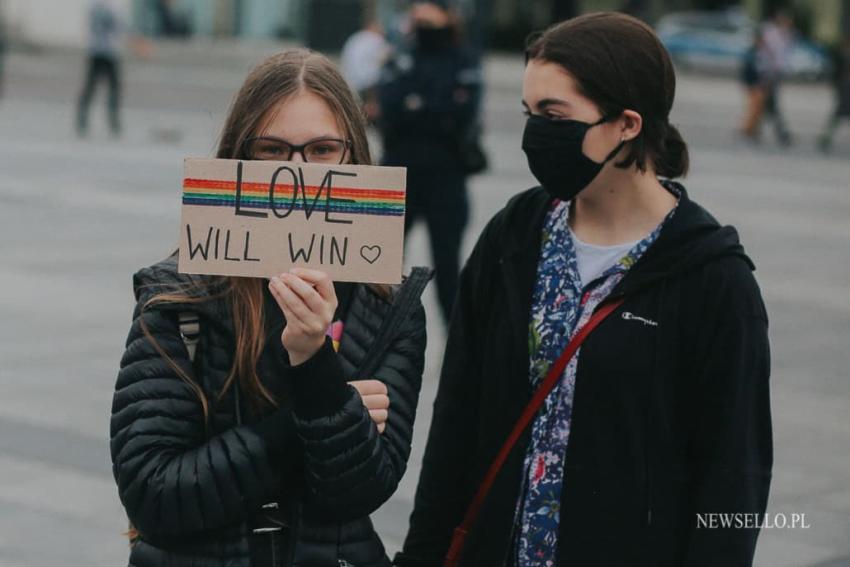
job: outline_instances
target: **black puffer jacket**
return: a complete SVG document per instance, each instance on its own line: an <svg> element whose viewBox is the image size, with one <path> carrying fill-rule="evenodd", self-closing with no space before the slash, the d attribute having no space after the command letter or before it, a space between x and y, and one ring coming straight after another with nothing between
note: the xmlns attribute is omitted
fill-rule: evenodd
<svg viewBox="0 0 850 567"><path fill-rule="evenodd" d="M130 553L130 566L249 566L256 535L252 534L261 507L275 501L287 529L277 534L282 565L310 567L349 565L364 567L389 565L385 552L368 516L393 494L406 468L424 360L425 336L424 310L418 301L373 376L388 385L390 406L386 430L379 434L355 389L348 386L392 305L363 285L337 284L345 328L339 353L335 354L330 341L309 361L297 367L289 367L280 339L283 319L272 297L266 295L267 342L257 372L280 402L279 409L254 413L231 387L219 401L218 396L231 368L235 343L231 317L223 299L211 299L195 306L171 305L140 309L154 294L186 284L191 277L178 274L174 257L136 273L133 284L138 301L116 385L111 418L111 447L113 470L127 515L140 534ZM179 329L178 314L190 310L199 314L201 333L194 365L190 360ZM200 397L179 376L144 335L143 324L170 358L198 383L209 401L210 415L206 428Z"/></svg>

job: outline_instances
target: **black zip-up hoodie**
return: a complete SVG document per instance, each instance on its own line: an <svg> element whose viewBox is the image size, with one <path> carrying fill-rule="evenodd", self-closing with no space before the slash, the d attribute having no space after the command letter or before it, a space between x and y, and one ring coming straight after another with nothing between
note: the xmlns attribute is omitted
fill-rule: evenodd
<svg viewBox="0 0 850 567"><path fill-rule="evenodd" d="M624 296L626 301L587 338L580 351L561 499L557 566L751 566L758 530L736 525L758 521L742 514L763 514L767 503L772 463L767 315L752 269L734 228L722 226L682 191L678 208L657 239L614 289L609 299ZM464 269L448 341L433 418L407 540L394 562L399 567L440 566L452 536L486 471L532 394L528 376L528 328L543 223L552 199L538 187L516 196L486 227ZM513 564L514 515L520 494L523 461L530 434L527 430L504 466L469 536L460 565L490 567ZM732 527L712 530L709 526L732 520Z"/></svg>

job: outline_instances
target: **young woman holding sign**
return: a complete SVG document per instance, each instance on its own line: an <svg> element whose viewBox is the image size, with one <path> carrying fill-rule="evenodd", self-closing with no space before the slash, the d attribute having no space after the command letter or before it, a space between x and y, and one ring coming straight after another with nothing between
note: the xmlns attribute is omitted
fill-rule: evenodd
<svg viewBox="0 0 850 567"><path fill-rule="evenodd" d="M674 71L666 51L649 26L623 14L585 15L552 27L529 44L522 100L528 116L522 143L530 168L542 186L520 194L489 222L463 272L409 532L397 567L449 565L478 566L750 566L758 529L707 529L712 513L764 513L772 467L767 316L749 261L732 227L724 227L691 199L683 186L670 180L686 173L689 152L669 118L675 91Z"/></svg>
<svg viewBox="0 0 850 567"><path fill-rule="evenodd" d="M197 565L265 566L384 566L390 563L367 515L391 497L406 467L424 359L425 325L419 294L430 275L417 269L399 290L371 285L337 284L320 272L298 268L270 280L178 275L174 256L133 276L137 304L114 395L111 430L113 468L120 496L132 525L130 564L136 567ZM216 157L333 163L370 164L370 157L360 108L339 73L325 57L306 50L293 50L269 58L250 74L230 109Z"/></svg>

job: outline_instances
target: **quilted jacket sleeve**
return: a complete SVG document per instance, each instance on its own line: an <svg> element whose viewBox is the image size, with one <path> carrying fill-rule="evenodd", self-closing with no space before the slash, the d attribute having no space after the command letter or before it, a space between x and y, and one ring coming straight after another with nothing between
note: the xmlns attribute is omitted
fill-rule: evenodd
<svg viewBox="0 0 850 567"><path fill-rule="evenodd" d="M346 384L340 357L334 352L329 339L321 351L306 363L292 368L293 404L296 427L304 447L307 500L313 510L325 519L344 521L365 516L374 511L393 494L405 470L410 452L414 420L424 364L425 336L425 314L420 304L403 325L400 333L391 345L374 377L387 384L390 400L389 416L384 434L379 434L355 389ZM365 328L362 322L346 320L347 329ZM342 343L346 348L362 348L351 341Z"/></svg>
<svg viewBox="0 0 850 567"><path fill-rule="evenodd" d="M283 452L294 440L294 425L288 412L280 409L258 424L237 427L208 438L201 400L164 357L163 352L192 379L193 369L179 331L176 313L154 309L142 312L137 306L118 375L113 401L111 423L111 455L120 498L132 523L145 538L177 537L230 525L247 518L277 490L276 476L269 463L267 452ZM143 332L143 323L160 348L160 353Z"/></svg>

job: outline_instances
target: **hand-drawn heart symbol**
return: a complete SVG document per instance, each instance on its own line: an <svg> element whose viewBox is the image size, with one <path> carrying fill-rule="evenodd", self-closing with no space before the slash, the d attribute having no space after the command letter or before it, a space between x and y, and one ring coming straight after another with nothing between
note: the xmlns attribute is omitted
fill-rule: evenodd
<svg viewBox="0 0 850 567"><path fill-rule="evenodd" d="M382 252L381 247L377 245L371 246L365 246L365 245L361 247L360 252L361 257L369 263L373 264L377 261L380 256Z"/></svg>

